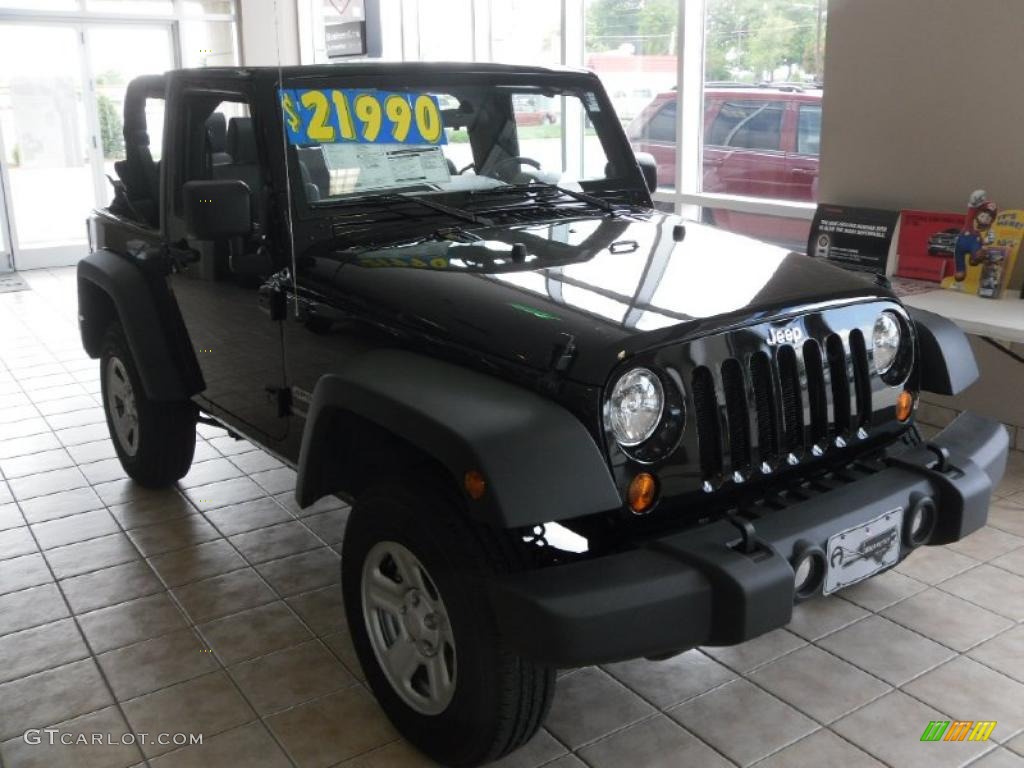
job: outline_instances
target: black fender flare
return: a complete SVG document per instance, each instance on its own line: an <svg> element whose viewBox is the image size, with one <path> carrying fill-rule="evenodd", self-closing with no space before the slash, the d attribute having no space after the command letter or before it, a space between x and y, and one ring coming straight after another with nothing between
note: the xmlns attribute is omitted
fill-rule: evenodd
<svg viewBox="0 0 1024 768"><path fill-rule="evenodd" d="M919 351L918 367L920 388L926 391L941 395L953 396L963 391L978 379L979 372L974 354L966 335L955 323L940 315L923 310L907 307L907 313L915 325Z"/></svg>
<svg viewBox="0 0 1024 768"><path fill-rule="evenodd" d="M332 465L350 457L325 450L334 414L347 411L371 422L400 437L438 461L449 472L466 499L471 516L497 527L527 526L620 508L622 501L602 452L582 423L570 411L532 391L457 365L401 350L374 350L352 360L343 373L323 375L315 386L307 416L299 460L296 496L299 506L306 507L321 497L340 490L332 485ZM463 490L463 478L470 469L482 472L487 486L482 499L472 500Z"/></svg>
<svg viewBox="0 0 1024 768"><path fill-rule="evenodd" d="M204 388L201 375L187 336L177 305L163 277L147 272L128 257L103 249L92 252L78 263L77 270L79 305L79 323L83 346L91 358L99 357L103 334L109 319L96 298L97 291L109 300L123 328L147 396L154 401L179 401L187 399Z"/></svg>

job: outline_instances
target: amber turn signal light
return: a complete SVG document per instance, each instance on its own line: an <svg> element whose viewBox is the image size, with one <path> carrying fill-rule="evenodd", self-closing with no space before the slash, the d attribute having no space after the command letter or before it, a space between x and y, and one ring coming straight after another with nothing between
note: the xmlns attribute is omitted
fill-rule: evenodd
<svg viewBox="0 0 1024 768"><path fill-rule="evenodd" d="M908 420L913 410L914 402L914 396L912 392L905 390L898 396L896 407L896 416L899 421L904 422Z"/></svg>
<svg viewBox="0 0 1024 768"><path fill-rule="evenodd" d="M474 500L478 500L482 498L486 489L486 482L482 474L476 470L468 470L464 476L464 488L469 497Z"/></svg>
<svg viewBox="0 0 1024 768"><path fill-rule="evenodd" d="M629 484L627 498L629 507L634 514L644 514L652 508L657 496L657 479L650 473L643 472L636 475Z"/></svg>

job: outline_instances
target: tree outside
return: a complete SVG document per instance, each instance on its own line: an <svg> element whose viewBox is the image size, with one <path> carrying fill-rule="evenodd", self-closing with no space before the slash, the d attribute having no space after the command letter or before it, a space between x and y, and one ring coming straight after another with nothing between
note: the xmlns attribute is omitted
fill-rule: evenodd
<svg viewBox="0 0 1024 768"><path fill-rule="evenodd" d="M823 76L826 0L707 0L705 50L705 80L753 83L780 81L821 82ZM590 0L587 6L586 31L588 50L592 52L626 50L638 56L677 54L678 0Z"/></svg>
<svg viewBox="0 0 1024 768"><path fill-rule="evenodd" d="M120 72L113 71L103 73L96 77L97 95L97 108L100 127L101 141L104 159L122 159L124 154L123 121L121 115L121 105L123 101L124 79ZM108 93L120 96L118 104Z"/></svg>
<svg viewBox="0 0 1024 768"><path fill-rule="evenodd" d="M124 154L123 127L122 119L111 99L103 93L97 96L97 105L100 125L101 139L104 157L108 159L121 159Z"/></svg>

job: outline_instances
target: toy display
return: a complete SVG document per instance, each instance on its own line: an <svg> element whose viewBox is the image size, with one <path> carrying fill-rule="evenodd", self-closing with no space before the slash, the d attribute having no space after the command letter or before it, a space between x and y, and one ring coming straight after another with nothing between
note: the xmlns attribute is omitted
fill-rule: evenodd
<svg viewBox="0 0 1024 768"><path fill-rule="evenodd" d="M901 212L897 241L898 262L895 274L900 277L939 283L953 272L953 259L956 240L964 221L962 214L939 212L905 210Z"/></svg>
<svg viewBox="0 0 1024 768"><path fill-rule="evenodd" d="M903 211L900 220L897 249L898 257L896 276L939 283L945 288L986 298L1000 298L1013 272L1024 234L1024 210L1000 211L984 190L976 190L970 195L966 216L941 212Z"/></svg>
<svg viewBox="0 0 1024 768"><path fill-rule="evenodd" d="M954 283L963 284L967 274L967 261L972 266L978 266L982 262L985 246L992 244L991 239L992 234L991 227L995 220L998 209L994 202L988 200L985 190L975 190L968 201L968 210L963 227L954 240Z"/></svg>
<svg viewBox="0 0 1024 768"><path fill-rule="evenodd" d="M952 239L953 274L943 277L943 287L987 298L999 298L1014 269L1024 232L1024 211L1016 210L1000 211L981 189L972 194L963 226Z"/></svg>
<svg viewBox="0 0 1024 768"><path fill-rule="evenodd" d="M985 298L998 298L1001 289L1005 267L1009 256L1009 250L1003 246L992 246L985 249L978 291L978 295Z"/></svg>

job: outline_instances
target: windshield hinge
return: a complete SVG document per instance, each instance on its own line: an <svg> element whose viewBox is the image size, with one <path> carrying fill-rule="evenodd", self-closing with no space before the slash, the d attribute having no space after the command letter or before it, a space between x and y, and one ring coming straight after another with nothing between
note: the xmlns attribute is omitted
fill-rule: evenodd
<svg viewBox="0 0 1024 768"><path fill-rule="evenodd" d="M259 306L269 317L271 321L278 322L286 319L287 309L287 297L285 292L276 280L273 278L259 287Z"/></svg>
<svg viewBox="0 0 1024 768"><path fill-rule="evenodd" d="M550 365L551 370L562 373L568 370L576 354L576 345L574 335L566 333L562 334L563 339L555 344L552 353Z"/></svg>

